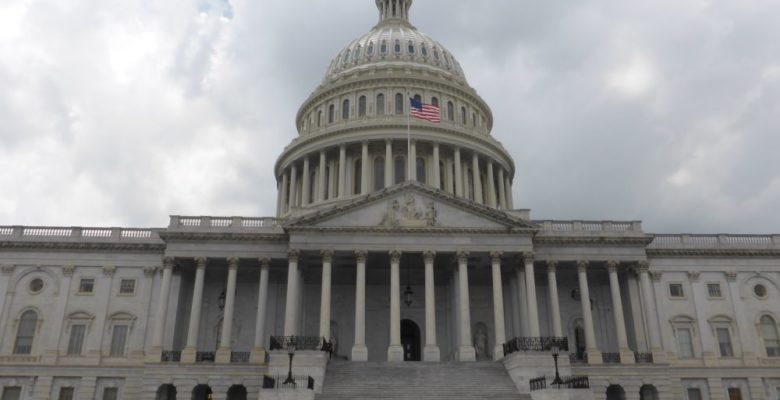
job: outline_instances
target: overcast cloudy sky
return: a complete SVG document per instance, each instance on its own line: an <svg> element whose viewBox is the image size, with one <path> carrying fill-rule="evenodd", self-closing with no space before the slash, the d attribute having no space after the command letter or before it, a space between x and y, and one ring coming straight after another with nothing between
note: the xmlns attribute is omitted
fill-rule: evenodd
<svg viewBox="0 0 780 400"><path fill-rule="evenodd" d="M279 152L295 136L294 117L299 105L318 84L329 61L350 40L369 30L378 19L373 0L2 0L0 10L0 225L165 226L168 214L273 216L276 197L272 166ZM780 4L779 0L590 0L568 1L528 0L416 0L411 22L449 48L462 64L470 82L492 107L495 118L494 134L516 159L515 206L533 209L533 218L642 219L648 232L780 232Z"/></svg>

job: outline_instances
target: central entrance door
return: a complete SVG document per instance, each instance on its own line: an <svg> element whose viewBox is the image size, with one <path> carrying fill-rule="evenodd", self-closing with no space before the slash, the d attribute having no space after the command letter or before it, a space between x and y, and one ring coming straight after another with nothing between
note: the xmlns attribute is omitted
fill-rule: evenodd
<svg viewBox="0 0 780 400"><path fill-rule="evenodd" d="M419 326L414 322L404 318L401 322L401 340L404 351L404 361L421 361L421 335Z"/></svg>

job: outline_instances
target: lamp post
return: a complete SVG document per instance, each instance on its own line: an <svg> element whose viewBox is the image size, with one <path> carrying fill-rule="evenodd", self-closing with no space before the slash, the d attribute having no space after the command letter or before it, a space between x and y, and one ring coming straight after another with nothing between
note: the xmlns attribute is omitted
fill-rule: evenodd
<svg viewBox="0 0 780 400"><path fill-rule="evenodd" d="M558 344L554 343L551 347L552 355L554 359L555 371L555 377L553 381L552 382L553 385L561 385L563 382L561 378L560 378L558 366L558 360L560 353L560 349Z"/></svg>
<svg viewBox="0 0 780 400"><path fill-rule="evenodd" d="M289 338L288 350L289 360L289 366L287 379L282 383L285 385L291 384L294 385L296 384L295 380L292 374L292 364L294 355L296 348L295 337L293 336Z"/></svg>

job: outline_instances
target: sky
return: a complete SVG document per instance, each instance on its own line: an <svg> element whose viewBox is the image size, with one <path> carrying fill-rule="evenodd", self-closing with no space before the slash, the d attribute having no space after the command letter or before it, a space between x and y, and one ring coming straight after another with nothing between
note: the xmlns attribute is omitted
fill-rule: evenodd
<svg viewBox="0 0 780 400"><path fill-rule="evenodd" d="M0 225L101 226L164 227L170 215L274 216L277 190L272 164L296 134L294 119L299 106L321 81L326 67L343 46L370 29L379 18L373 0L66 0L2 0L0 10ZM514 157L517 169L514 181L515 207L532 209L533 219L642 220L645 231L659 233L780 233L780 32L778 0L590 0L568 1L526 0L416 0L411 11L411 23L446 46L460 62L469 81L492 108L495 122L492 134Z"/></svg>

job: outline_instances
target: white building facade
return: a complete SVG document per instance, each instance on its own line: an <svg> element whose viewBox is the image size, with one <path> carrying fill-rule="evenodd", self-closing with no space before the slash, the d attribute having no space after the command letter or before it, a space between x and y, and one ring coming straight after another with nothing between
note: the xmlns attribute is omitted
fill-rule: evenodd
<svg viewBox="0 0 780 400"><path fill-rule="evenodd" d="M264 218L172 216L166 229L0 226L0 399L257 399L265 376L273 373L274 350L285 359L284 336L331 343L334 362L419 362L435 364L503 361L521 396L529 394L529 378L520 369L550 373L548 362L534 364L549 351L534 346L554 338L566 338L569 352L560 362L571 374L588 376L595 399L777 399L780 386L780 235L656 235L644 232L639 221L572 221L531 219L530 210L515 208L512 193L516 165L492 132L493 115L447 49L410 25L408 16L412 0L376 0L381 19L374 28L345 47L330 64L323 81L301 107L296 120L299 133L278 159L274 173L278 180L277 216ZM409 97L440 107L440 124L409 118ZM327 364L319 370L299 365L317 380L317 392L328 385Z"/></svg>

